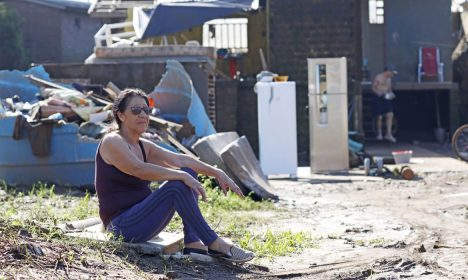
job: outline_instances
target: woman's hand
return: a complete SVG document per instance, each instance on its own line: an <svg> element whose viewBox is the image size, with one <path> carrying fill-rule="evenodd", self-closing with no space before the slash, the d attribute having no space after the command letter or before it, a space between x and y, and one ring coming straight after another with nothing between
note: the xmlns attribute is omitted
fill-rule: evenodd
<svg viewBox="0 0 468 280"><path fill-rule="evenodd" d="M203 186L198 180L194 178L189 174L185 172L181 171L182 178L181 180L189 187L194 190L196 194L201 196L203 200L204 201L208 200L207 199L206 193Z"/></svg>
<svg viewBox="0 0 468 280"><path fill-rule="evenodd" d="M244 196L241 189L240 188L230 177L226 175L224 171L220 170L219 171L216 177L215 177L220 187L225 195L227 194L227 190L229 189L236 193L239 197L244 198Z"/></svg>

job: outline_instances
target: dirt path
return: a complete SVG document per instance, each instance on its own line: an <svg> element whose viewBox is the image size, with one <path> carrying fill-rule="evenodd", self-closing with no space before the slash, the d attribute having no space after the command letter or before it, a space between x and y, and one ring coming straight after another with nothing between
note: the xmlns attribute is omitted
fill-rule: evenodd
<svg viewBox="0 0 468 280"><path fill-rule="evenodd" d="M276 228L312 231L316 235L322 237L319 249L310 249L298 256L278 258L272 261L263 261L262 265L268 266L272 274L290 274L288 278L341 279L365 279L370 276L388 279L412 278L417 279L466 279L468 271L468 172L422 174L420 179L413 181L387 180L369 182L357 181L346 183L317 183L299 179L298 181L276 180L271 181L282 199L280 205L292 211L294 219L280 220L269 226Z"/></svg>

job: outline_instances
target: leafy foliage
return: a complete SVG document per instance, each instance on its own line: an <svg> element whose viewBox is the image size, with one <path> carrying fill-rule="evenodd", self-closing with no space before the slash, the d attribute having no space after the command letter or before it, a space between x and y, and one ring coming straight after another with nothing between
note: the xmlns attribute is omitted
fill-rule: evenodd
<svg viewBox="0 0 468 280"><path fill-rule="evenodd" d="M4 3L0 3L0 69L17 69L22 67L25 62L25 58L26 56L25 51L22 45L21 20L19 16L13 11L7 7Z"/></svg>

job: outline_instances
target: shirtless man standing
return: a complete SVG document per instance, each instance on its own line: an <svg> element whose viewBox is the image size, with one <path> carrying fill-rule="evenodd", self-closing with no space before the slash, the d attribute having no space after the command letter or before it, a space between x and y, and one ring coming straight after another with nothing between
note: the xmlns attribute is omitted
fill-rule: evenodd
<svg viewBox="0 0 468 280"><path fill-rule="evenodd" d="M392 100L395 96L392 90L392 77L398 72L394 71L386 70L375 77L373 84L372 89L374 93L373 104L373 114L377 121L377 140L381 140L385 139L393 143L396 143L396 140L392 134L393 113L393 109ZM384 137L382 134L382 121L384 114L386 118L386 133Z"/></svg>

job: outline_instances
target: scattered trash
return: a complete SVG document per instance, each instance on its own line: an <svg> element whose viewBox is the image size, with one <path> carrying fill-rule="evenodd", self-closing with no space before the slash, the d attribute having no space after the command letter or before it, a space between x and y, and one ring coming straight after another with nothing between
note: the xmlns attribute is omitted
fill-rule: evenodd
<svg viewBox="0 0 468 280"><path fill-rule="evenodd" d="M365 176L380 176L386 178L401 179L410 180L414 179L415 175L414 171L407 165L401 166L400 168L396 167L391 171L383 165L383 157L374 157L372 162L368 156L364 160L364 166L363 164Z"/></svg>
<svg viewBox="0 0 468 280"><path fill-rule="evenodd" d="M415 175L413 170L408 166L402 166L399 173L403 178L403 179L407 180L411 180L413 179Z"/></svg>

